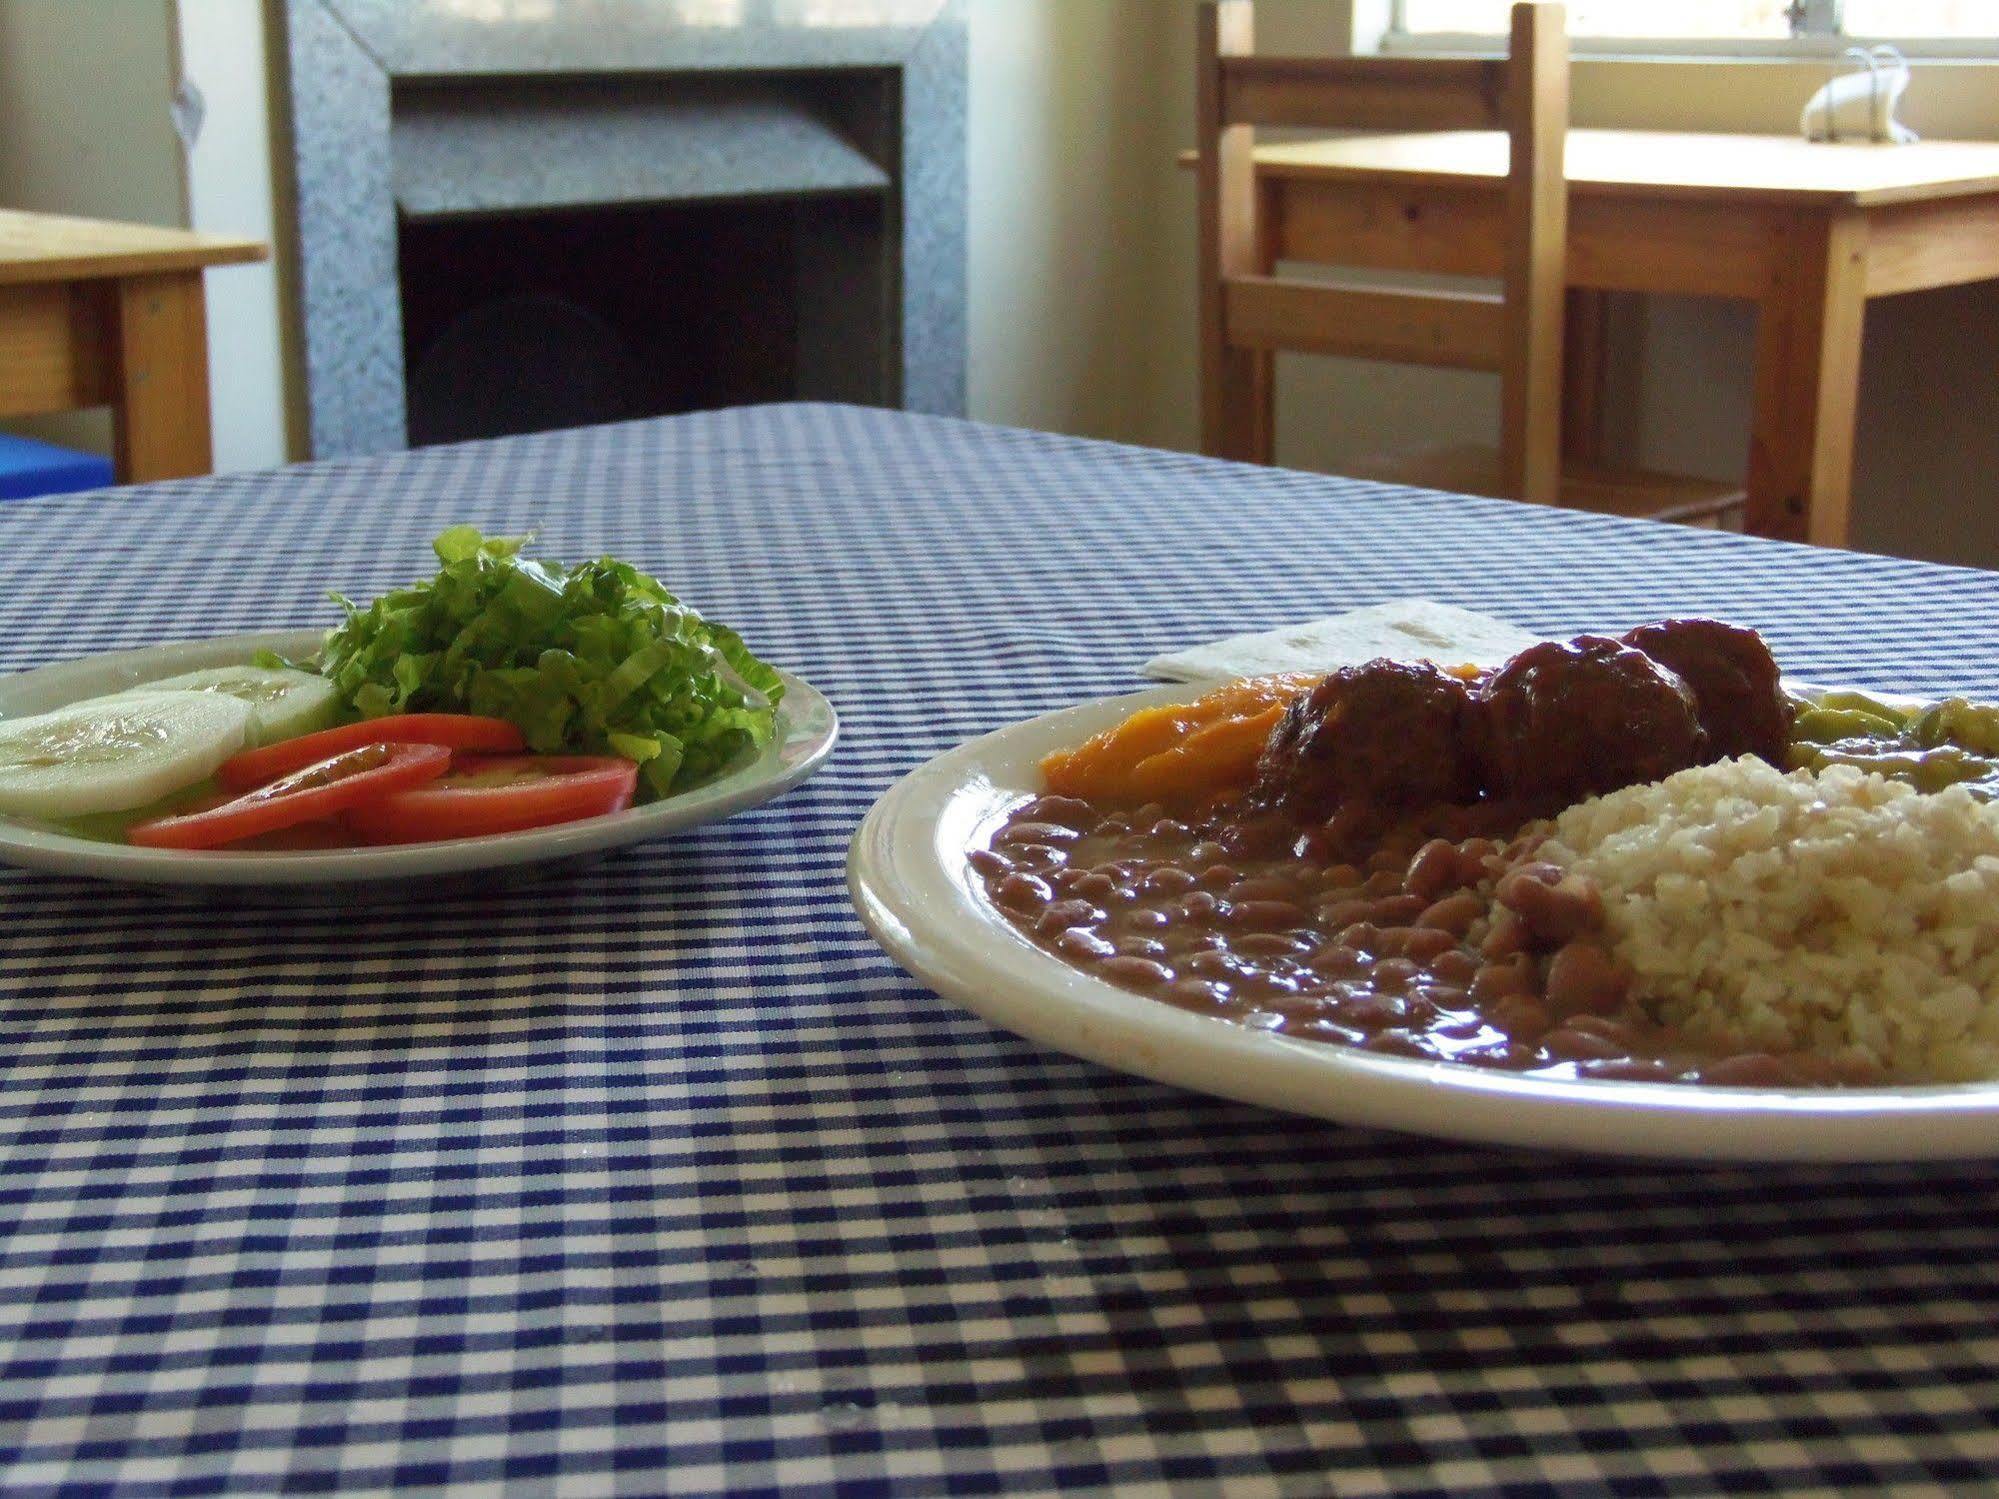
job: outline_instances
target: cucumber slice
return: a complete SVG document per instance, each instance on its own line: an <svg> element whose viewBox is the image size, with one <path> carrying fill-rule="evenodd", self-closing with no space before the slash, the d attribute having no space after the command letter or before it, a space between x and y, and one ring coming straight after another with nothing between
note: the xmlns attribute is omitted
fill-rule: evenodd
<svg viewBox="0 0 1999 1499"><path fill-rule="evenodd" d="M242 665L211 668L140 685L132 692L185 691L223 694L246 702L254 712L246 743L261 746L330 727L338 716L340 705L335 687L323 677L299 670Z"/></svg>
<svg viewBox="0 0 1999 1499"><path fill-rule="evenodd" d="M242 747L253 718L252 706L233 696L215 691L135 691L114 697L94 699L40 715L0 721L0 814L55 820L138 808L204 779Z"/></svg>

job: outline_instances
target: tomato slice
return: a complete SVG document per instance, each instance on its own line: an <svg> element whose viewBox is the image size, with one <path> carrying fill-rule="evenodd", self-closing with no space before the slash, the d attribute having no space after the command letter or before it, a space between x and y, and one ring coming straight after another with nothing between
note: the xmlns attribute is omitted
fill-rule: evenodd
<svg viewBox="0 0 1999 1499"><path fill-rule="evenodd" d="M443 774L451 763L451 750L437 745L375 743L347 749L250 792L208 809L138 824L127 830L128 841L139 846L193 850L210 848L308 822L322 820Z"/></svg>
<svg viewBox="0 0 1999 1499"><path fill-rule="evenodd" d="M518 727L506 720L478 715L433 713L389 716L334 728L240 753L223 763L215 774L230 789L246 790L323 761L340 752L372 744L408 743L438 745L452 750L508 753L523 750L526 741Z"/></svg>
<svg viewBox="0 0 1999 1499"><path fill-rule="evenodd" d="M574 821L622 810L630 804L636 788L637 765L616 757L460 756L447 775L353 808L344 817L349 827L373 843L416 843L506 833Z"/></svg>

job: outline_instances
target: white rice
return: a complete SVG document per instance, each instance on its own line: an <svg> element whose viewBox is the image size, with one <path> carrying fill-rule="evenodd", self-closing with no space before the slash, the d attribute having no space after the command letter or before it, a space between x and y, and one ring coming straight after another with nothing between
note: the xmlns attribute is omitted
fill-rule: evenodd
<svg viewBox="0 0 1999 1499"><path fill-rule="evenodd" d="M1747 756L1581 803L1562 814L1539 856L1585 874L1602 890L1612 946L1636 974L1635 997L1653 1017L1714 1051L1799 1051L1871 1062L1899 1081L1959 1081L1999 1077L1999 807L1979 802L1959 787L1934 795L1848 767L1787 773Z"/></svg>

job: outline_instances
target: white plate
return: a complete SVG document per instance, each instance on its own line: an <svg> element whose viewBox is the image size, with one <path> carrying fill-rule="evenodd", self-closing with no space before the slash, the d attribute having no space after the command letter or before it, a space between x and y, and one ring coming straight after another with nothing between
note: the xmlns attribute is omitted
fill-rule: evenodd
<svg viewBox="0 0 1999 1499"><path fill-rule="evenodd" d="M1492 1144L1689 1160L1899 1161L1999 1156L1999 1084L1841 1090L1735 1090L1673 1084L1548 1080L1374 1054L1257 1031L1176 1008L1093 978L1032 944L989 904L966 858L1020 802L1041 790L1036 762L1048 751L1073 744L1146 706L1191 700L1203 688L1177 685L1056 712L975 740L920 767L881 797L853 838L848 865L850 895L865 924L896 961L942 994L1011 1031L1061 1051L1141 1076L1237 1100L1346 1123Z"/></svg>
<svg viewBox="0 0 1999 1499"><path fill-rule="evenodd" d="M757 755L710 783L675 796L604 817L522 832L409 846L291 852L172 851L90 841L0 818L0 861L53 873L168 885L285 886L396 880L558 860L646 841L723 818L776 796L807 778L831 753L838 721L827 700L801 679L784 673L785 691L773 740ZM205 667L246 663L261 649L299 658L316 652L325 632L305 631L220 638L89 657L0 679L0 718L27 715Z"/></svg>

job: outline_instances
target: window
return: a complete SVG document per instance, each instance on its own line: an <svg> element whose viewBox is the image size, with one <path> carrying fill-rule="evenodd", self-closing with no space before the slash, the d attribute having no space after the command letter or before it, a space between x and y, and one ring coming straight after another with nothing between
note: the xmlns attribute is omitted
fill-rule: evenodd
<svg viewBox="0 0 1999 1499"><path fill-rule="evenodd" d="M1837 51L1857 41L1891 40L1911 51L1999 55L1999 0L1728 0L1568 0L1569 30L1581 50L1666 50L1739 51ZM1506 31L1510 0L1394 0L1387 45L1413 48L1488 43Z"/></svg>

